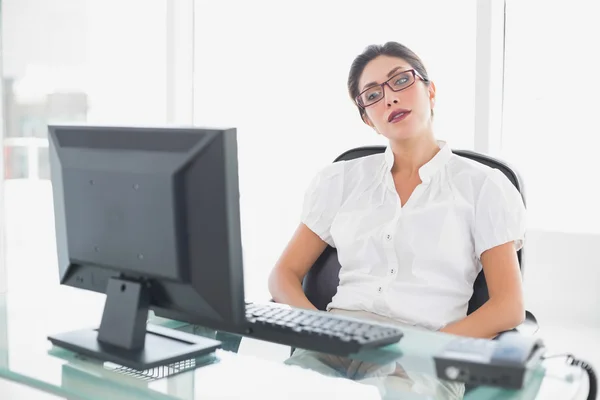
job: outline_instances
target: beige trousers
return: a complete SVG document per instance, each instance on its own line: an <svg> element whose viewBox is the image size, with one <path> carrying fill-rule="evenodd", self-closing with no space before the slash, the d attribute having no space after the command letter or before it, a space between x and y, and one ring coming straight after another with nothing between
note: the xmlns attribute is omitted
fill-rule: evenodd
<svg viewBox="0 0 600 400"><path fill-rule="evenodd" d="M411 398L410 393L433 399L455 400L464 398L464 385L440 380L432 375L415 372L403 367L400 360L385 364L379 364L360 361L338 356L301 349L296 349L291 357L286 360L286 364L295 365L316 371L325 375L345 378L376 386L384 399L403 398ZM407 324L379 315L361 311L353 311L337 309L332 309L330 312L364 320L394 325L402 328L407 326Z"/></svg>

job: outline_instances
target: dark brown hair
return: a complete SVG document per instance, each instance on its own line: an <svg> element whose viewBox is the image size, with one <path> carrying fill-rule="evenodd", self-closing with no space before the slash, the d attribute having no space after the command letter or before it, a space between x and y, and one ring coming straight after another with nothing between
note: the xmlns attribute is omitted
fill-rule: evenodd
<svg viewBox="0 0 600 400"><path fill-rule="evenodd" d="M349 94L353 102L359 94L359 80L367 64L379 56L387 56L401 58L410 64L422 77L427 84L430 81L425 67L421 59L411 50L402 44L395 42L388 42L383 45L370 45L359 55L354 60L351 66L347 83ZM357 106L361 116L364 120L364 109Z"/></svg>

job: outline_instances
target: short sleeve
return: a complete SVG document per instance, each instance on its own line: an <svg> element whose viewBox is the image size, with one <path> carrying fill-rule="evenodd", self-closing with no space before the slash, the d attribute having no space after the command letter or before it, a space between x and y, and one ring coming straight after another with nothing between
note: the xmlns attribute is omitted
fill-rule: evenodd
<svg viewBox="0 0 600 400"><path fill-rule="evenodd" d="M526 226L526 210L521 195L515 187L501 171L494 169L486 179L479 194L475 210L474 238L476 251L478 257L487 250L502 244L513 242L516 250L522 249L524 241Z"/></svg>
<svg viewBox="0 0 600 400"><path fill-rule="evenodd" d="M344 170L344 162L336 162L321 170L312 180L305 193L301 218L301 222L303 223L323 240L331 246L335 247L333 239L331 235L331 226L342 202L343 192Z"/></svg>

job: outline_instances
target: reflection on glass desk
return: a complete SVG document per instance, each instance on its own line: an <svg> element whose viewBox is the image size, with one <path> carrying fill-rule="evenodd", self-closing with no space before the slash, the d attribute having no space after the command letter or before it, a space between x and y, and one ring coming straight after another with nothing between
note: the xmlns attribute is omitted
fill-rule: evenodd
<svg viewBox="0 0 600 400"><path fill-rule="evenodd" d="M19 400L23 399L30 400L64 400L64 397L58 396L18 383L0 378L0 397L4 400Z"/></svg>
<svg viewBox="0 0 600 400"><path fill-rule="evenodd" d="M573 399L585 392L586 380L582 371L559 362L534 372L531 379L522 391L513 391L488 387L466 388L459 384L436 379L432 355L450 340L450 335L408 329L402 341L394 345L344 358L298 350L291 356L275 362L270 355L244 353L244 344L252 339L174 321L152 318L150 322L221 340L224 347L213 354L191 361L145 371L135 371L115 365L85 358L63 349L51 346L47 339L48 334L98 325L103 306L104 296L58 286L49 293L12 293L0 296L0 377L57 395L71 398L112 399L289 398L310 398L377 399L381 398L424 399ZM32 296L44 296L44 302L32 300Z"/></svg>

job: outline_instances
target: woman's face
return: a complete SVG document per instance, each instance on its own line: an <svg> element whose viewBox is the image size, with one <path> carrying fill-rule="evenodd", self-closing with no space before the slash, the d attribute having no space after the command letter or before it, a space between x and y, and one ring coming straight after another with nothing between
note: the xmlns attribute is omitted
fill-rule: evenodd
<svg viewBox="0 0 600 400"><path fill-rule="evenodd" d="M411 65L401 58L386 56L380 56L367 64L359 80L359 93L363 93L366 89L372 88L361 97L367 102L382 97L379 101L366 107L365 122L372 127L380 134L391 140L402 140L412 138L431 130L431 111L434 107L435 87L433 83L427 85L416 74L413 85L403 88L411 82L413 77L410 73L397 75L405 71L412 69ZM396 89L403 89L398 91L390 90L390 85ZM376 85L388 82L383 88Z"/></svg>

